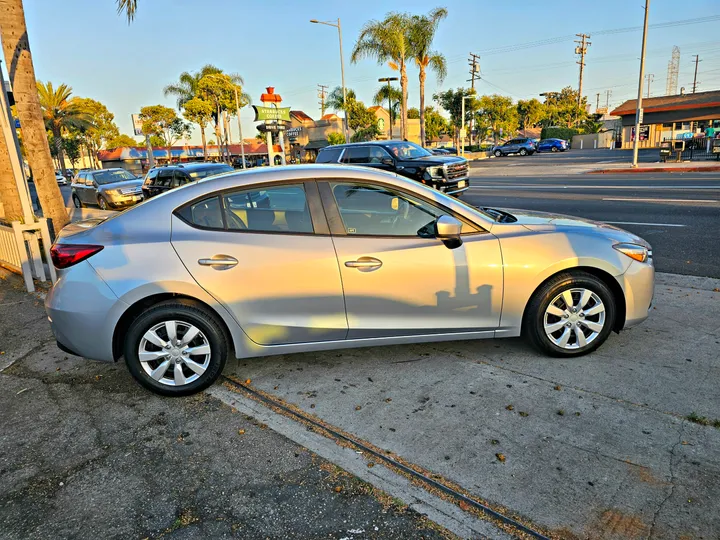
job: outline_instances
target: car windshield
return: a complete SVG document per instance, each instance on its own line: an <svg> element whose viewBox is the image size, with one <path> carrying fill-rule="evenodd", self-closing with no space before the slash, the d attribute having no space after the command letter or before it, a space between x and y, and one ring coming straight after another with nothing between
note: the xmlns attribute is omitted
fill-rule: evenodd
<svg viewBox="0 0 720 540"><path fill-rule="evenodd" d="M216 167L210 167L190 172L189 176L195 180L228 172L232 172L234 170L231 166L227 165L220 165Z"/></svg>
<svg viewBox="0 0 720 540"><path fill-rule="evenodd" d="M93 173L93 179L100 185L108 184L130 180L137 180L136 176L125 170L106 170Z"/></svg>
<svg viewBox="0 0 720 540"><path fill-rule="evenodd" d="M432 156L430 152L415 143L407 142L393 142L386 145L384 147L396 157L403 159L411 159Z"/></svg>

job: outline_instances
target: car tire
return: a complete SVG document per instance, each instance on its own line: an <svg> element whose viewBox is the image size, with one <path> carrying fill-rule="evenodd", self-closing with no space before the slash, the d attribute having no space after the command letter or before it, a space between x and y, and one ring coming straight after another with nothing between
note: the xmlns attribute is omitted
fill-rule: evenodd
<svg viewBox="0 0 720 540"><path fill-rule="evenodd" d="M98 196L98 206L103 210L108 210L111 208L110 207L106 199L102 196Z"/></svg>
<svg viewBox="0 0 720 540"><path fill-rule="evenodd" d="M522 156L524 156L528 155L528 151L524 148L522 148L519 150L519 154Z"/></svg>
<svg viewBox="0 0 720 540"><path fill-rule="evenodd" d="M615 297L605 282L592 274L580 271L560 273L543 284L533 295L526 309L522 327L522 335L536 348L547 355L559 357L573 357L585 355L597 349L607 338L614 328L617 310ZM568 292L574 305L569 308L565 299Z"/></svg>
<svg viewBox="0 0 720 540"><path fill-rule="evenodd" d="M83 203L80 200L77 195L73 194L72 198L74 206L77 208L81 208L83 207Z"/></svg>
<svg viewBox="0 0 720 540"><path fill-rule="evenodd" d="M495 156L497 157L501 157L503 155L501 151L500 150L496 150L494 153Z"/></svg>
<svg viewBox="0 0 720 540"><path fill-rule="evenodd" d="M554 146L552 147L551 148L551 152L558 152L558 148Z"/></svg>
<svg viewBox="0 0 720 540"><path fill-rule="evenodd" d="M127 367L134 378L144 387L158 394L177 397L190 395L206 389L214 383L223 371L229 350L228 339L216 316L203 307L191 301L178 299L163 302L149 308L134 320L127 331L124 342L124 354ZM171 343L170 334L173 328L178 344L168 349L163 344ZM195 333L186 344L185 340L189 333ZM183 352L191 350L196 352Z"/></svg>

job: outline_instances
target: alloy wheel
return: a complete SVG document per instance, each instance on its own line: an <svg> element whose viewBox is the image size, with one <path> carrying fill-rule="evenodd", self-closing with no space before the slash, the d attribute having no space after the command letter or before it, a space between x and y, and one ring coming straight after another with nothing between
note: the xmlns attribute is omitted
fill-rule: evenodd
<svg viewBox="0 0 720 540"><path fill-rule="evenodd" d="M158 323L144 333L140 342L138 350L138 357L142 367L146 374L156 381L164 385L177 387L189 384L201 377L209 367L211 358L211 349L209 341L203 332L191 323L175 320L169 320Z"/></svg>
<svg viewBox="0 0 720 540"><path fill-rule="evenodd" d="M595 340L604 329L606 317L606 308L599 296L593 291L583 288L573 288L564 291L556 296L547 307L543 319L545 333L552 343L563 349L570 350L584 348Z"/></svg>

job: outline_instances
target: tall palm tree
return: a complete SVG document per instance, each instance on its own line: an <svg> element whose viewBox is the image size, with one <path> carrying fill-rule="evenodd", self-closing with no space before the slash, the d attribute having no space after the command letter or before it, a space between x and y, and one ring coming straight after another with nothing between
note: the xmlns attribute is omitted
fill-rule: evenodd
<svg viewBox="0 0 720 540"><path fill-rule="evenodd" d="M56 89L51 82L43 83L38 81L37 88L46 128L52 132L57 156L64 177L66 171L62 141L63 132L70 128L86 129L92 126L91 117L84 111L81 103L70 98L73 89L62 83Z"/></svg>
<svg viewBox="0 0 720 540"><path fill-rule="evenodd" d="M413 57L409 39L409 32L411 17L406 14L392 12L387 14L383 21L371 20L364 25L352 52L351 61L355 63L362 58L375 58L380 65L390 62L392 67L396 67L400 73L400 79L402 96L400 108L401 112L401 139L407 139L406 117L407 113L407 90L408 82L406 66L409 60Z"/></svg>
<svg viewBox="0 0 720 540"><path fill-rule="evenodd" d="M345 109L344 98L342 88L341 86L336 87L327 95L325 103L326 108L337 112ZM346 93L348 101L356 100L356 94L354 90L346 87Z"/></svg>
<svg viewBox="0 0 720 540"><path fill-rule="evenodd" d="M441 84L447 74L447 65L445 57L440 53L431 49L435 34L440 21L446 17L448 12L446 8L436 8L426 15L412 17L409 32L409 40L412 51L412 55L419 69L420 127L421 143L424 147L426 143L425 126L425 84L428 67L435 72L439 84Z"/></svg>
<svg viewBox="0 0 720 540"><path fill-rule="evenodd" d="M0 34L4 55L23 135L23 145L26 152L26 157L32 170L38 198L44 215L50 222L51 233L58 231L69 222L62 195L55 179L54 167L40 105L32 57L30 49L22 0L0 0ZM11 141L5 141L8 149Z"/></svg>
<svg viewBox="0 0 720 540"><path fill-rule="evenodd" d="M385 85L380 86L373 97L373 104L384 106L389 100L390 104L389 112L391 128L394 121L396 121L399 111L400 105L402 98L402 90L394 86L390 86L383 84Z"/></svg>

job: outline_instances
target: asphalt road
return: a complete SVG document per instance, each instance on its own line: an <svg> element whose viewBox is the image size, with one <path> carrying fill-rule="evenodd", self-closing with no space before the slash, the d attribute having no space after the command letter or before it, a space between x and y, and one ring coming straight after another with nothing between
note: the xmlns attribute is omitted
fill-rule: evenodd
<svg viewBox="0 0 720 540"><path fill-rule="evenodd" d="M661 174L635 175L583 175L544 177L475 176L462 200L474 205L507 208L521 208L572 215L610 223L639 235L652 244L657 271L720 278L720 177L717 173Z"/></svg>

